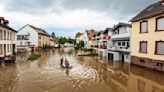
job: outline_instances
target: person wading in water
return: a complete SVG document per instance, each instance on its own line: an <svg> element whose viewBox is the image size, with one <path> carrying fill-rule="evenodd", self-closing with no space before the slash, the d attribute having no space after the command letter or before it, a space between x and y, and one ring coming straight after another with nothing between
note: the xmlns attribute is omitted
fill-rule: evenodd
<svg viewBox="0 0 164 92"><path fill-rule="evenodd" d="M65 67L68 68L69 68L69 63L66 57L65 60Z"/></svg>
<svg viewBox="0 0 164 92"><path fill-rule="evenodd" d="M60 60L61 62L60 63L62 67L63 65L63 59L64 61L63 56Z"/></svg>

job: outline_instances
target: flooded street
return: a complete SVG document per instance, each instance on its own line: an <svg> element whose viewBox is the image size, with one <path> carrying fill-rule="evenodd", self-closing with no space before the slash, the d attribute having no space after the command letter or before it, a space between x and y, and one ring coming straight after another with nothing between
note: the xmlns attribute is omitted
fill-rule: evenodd
<svg viewBox="0 0 164 92"><path fill-rule="evenodd" d="M31 53L24 53L18 54L16 64L1 64L0 69L0 92L164 92L164 76L161 72L153 71L139 67L127 64L127 63L116 62L101 60L97 57L83 57L77 56L77 51L74 51L74 49L64 48L66 49L57 49L49 51L40 51L41 57L39 60L35 61L28 61L27 59L30 54ZM72 69L62 69L60 66L60 60L61 56L66 57L70 63L72 67Z"/></svg>

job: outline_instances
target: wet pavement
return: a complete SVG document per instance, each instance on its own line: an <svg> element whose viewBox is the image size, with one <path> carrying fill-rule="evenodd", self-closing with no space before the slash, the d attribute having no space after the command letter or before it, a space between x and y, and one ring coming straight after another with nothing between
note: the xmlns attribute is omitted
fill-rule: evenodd
<svg viewBox="0 0 164 92"><path fill-rule="evenodd" d="M117 62L102 60L97 57L87 57L77 56L78 53L83 53L70 48L66 48L64 49L57 49L48 51L40 51L41 57L40 59L32 62L27 60L28 56L32 53L22 53L17 55L17 59L16 64L0 64L0 92L164 92L164 74L160 72L155 71L127 64L128 63ZM61 56L67 58L70 63L72 67L71 69L64 69L60 67L60 60Z"/></svg>

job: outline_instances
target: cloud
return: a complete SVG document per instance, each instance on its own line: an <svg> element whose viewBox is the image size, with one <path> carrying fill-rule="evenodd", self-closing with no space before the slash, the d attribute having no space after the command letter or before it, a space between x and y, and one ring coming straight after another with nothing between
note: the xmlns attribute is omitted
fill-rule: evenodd
<svg viewBox="0 0 164 92"><path fill-rule="evenodd" d="M8 19L9 19L10 23L10 25L16 29L20 28L26 24L30 24L43 28L49 32L55 31L59 36L63 35L68 36L68 35L72 36L74 34L78 31L88 29L95 29L98 31L106 28L107 27L111 27L121 21L123 22L127 22L139 12L146 7L151 4L158 1L154 0L0 0L1 4L0 6L1 16L3 16Z"/></svg>

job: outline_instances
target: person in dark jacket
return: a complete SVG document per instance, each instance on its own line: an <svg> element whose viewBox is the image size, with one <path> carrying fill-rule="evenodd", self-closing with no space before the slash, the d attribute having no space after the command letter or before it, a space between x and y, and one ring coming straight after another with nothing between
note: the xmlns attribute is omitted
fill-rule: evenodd
<svg viewBox="0 0 164 92"><path fill-rule="evenodd" d="M60 60L60 65L63 66L63 60L64 62L63 56Z"/></svg>

